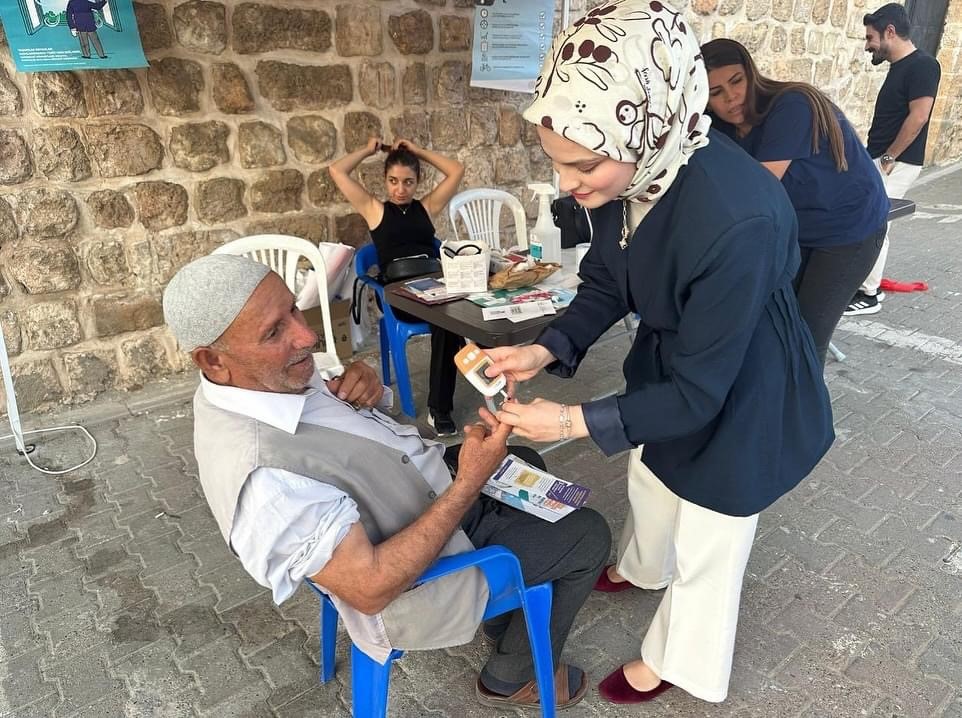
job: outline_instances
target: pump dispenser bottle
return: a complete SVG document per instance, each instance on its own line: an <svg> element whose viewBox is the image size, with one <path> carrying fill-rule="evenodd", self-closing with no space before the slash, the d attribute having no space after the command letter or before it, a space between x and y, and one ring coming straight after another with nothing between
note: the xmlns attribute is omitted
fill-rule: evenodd
<svg viewBox="0 0 962 718"><path fill-rule="evenodd" d="M529 236L529 249L531 257L539 261L561 263L561 230L554 225L551 214L550 205L551 200L555 195L555 188L549 183L532 183L527 185L539 199L539 213L536 223Z"/></svg>

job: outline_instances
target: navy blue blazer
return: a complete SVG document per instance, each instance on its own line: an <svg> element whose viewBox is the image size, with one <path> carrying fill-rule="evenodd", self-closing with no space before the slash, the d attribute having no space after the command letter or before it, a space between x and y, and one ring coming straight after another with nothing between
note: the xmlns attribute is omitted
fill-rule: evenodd
<svg viewBox="0 0 962 718"><path fill-rule="evenodd" d="M608 455L644 444L644 463L679 497L727 515L747 516L764 509L806 476L834 441L830 401L810 332L800 316L792 284L799 262L795 211L775 176L714 129L708 146L697 151L635 231L627 249L621 249L622 207L618 200L591 212L595 238L580 267L581 285L571 306L536 340L558 358L546 370L561 377L573 376L590 345L630 311L640 314L640 325L624 366L625 393L582 405L591 437Z"/></svg>

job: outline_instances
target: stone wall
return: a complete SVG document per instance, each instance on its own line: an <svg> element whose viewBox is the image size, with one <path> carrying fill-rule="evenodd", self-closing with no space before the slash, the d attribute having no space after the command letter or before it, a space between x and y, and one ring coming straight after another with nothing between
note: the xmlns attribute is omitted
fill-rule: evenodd
<svg viewBox="0 0 962 718"><path fill-rule="evenodd" d="M23 410L86 400L109 388L133 388L189 366L163 325L160 299L163 286L182 264L244 234L269 231L358 245L368 240L365 225L334 189L324 168L332 159L363 144L371 133L404 138L460 158L467 169L463 187L498 186L521 196L525 182L550 178L550 168L519 113L528 96L468 87L473 0L402 0L230 2L164 0L134 4L150 69L16 74L6 46L0 46L0 315ZM772 76L811 80L836 99L863 133L886 67L872 69L862 49L864 0L690 0L680 3L702 41L723 34L742 40ZM948 78L931 147L938 162L962 157L962 134L958 129L960 0L952 0L943 60ZM381 191L381 164L373 160L359 167L359 178L371 191ZM572 0L572 19L586 11L587 0ZM536 213L530 197L524 196L530 218ZM443 218L438 227L441 237L450 230Z"/></svg>
<svg viewBox="0 0 962 718"><path fill-rule="evenodd" d="M518 113L527 96L469 88L472 0L232 3L167 0L134 4L150 69L16 74L6 46L0 47L0 315L23 410L88 399L109 388L129 389L187 367L189 359L178 351L163 322L160 300L163 287L178 267L224 242L249 233L278 232L357 246L369 240L364 223L344 202L328 178L325 166L335 157L365 144L370 134L404 138L460 158L468 166L464 186L500 186L520 195L525 181L550 179L550 168ZM361 182L379 192L383 165L373 160L359 168Z"/></svg>
<svg viewBox="0 0 962 718"><path fill-rule="evenodd" d="M870 124L876 97L889 65L871 66L864 45L863 15L883 5L885 0L691 0L675 4L687 6L691 22L702 41L723 36L734 38L747 46L763 72L777 79L808 81L827 93L842 109L864 139ZM950 0L946 24L938 57L943 69L943 78L931 125L927 150L927 163L944 164L962 159L962 6L962 0Z"/></svg>

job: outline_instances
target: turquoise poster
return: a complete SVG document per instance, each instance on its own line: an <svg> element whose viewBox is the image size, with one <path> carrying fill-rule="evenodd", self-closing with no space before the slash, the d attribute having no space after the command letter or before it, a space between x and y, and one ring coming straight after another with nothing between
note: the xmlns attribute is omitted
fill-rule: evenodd
<svg viewBox="0 0 962 718"><path fill-rule="evenodd" d="M107 69L143 67L148 65L143 52L131 0L0 0L0 18L16 68L21 72L35 72L60 70Z"/></svg>

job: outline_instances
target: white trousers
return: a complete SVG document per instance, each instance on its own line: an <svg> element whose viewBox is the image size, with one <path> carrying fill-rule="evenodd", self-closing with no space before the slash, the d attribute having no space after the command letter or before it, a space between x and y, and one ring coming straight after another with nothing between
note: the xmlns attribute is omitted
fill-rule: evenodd
<svg viewBox="0 0 962 718"><path fill-rule="evenodd" d="M671 492L641 461L642 449L630 452L628 475L628 495L630 508L619 545L617 572L636 586L648 589L667 588L642 644L641 653L644 662L659 676L702 700L720 702L727 698L743 577L755 534L758 516L734 517L715 512L681 499Z"/></svg>
<svg viewBox="0 0 962 718"><path fill-rule="evenodd" d="M874 162L882 177L888 198L902 199L921 173L921 166L896 161L891 172L887 176L881 169L880 159L876 158ZM861 286L862 291L868 294L873 294L877 293L881 282L889 248L888 230L886 233L882 247L874 266Z"/></svg>

